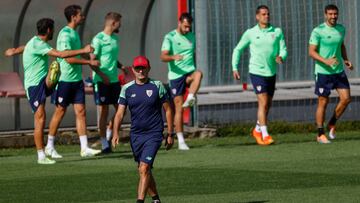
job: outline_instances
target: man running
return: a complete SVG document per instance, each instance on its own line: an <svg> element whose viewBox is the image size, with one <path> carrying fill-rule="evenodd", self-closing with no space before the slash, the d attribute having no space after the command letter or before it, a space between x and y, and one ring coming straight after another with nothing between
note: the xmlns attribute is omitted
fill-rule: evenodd
<svg viewBox="0 0 360 203"><path fill-rule="evenodd" d="M257 122L255 127L252 132L252 134L256 141L259 145L268 145L274 142L273 138L269 134L267 129L268 115L272 102L273 96L275 91L276 75L276 64L282 64L287 55L287 49L286 47L283 33L281 29L273 26L269 23L270 17L269 8L264 5L259 5L256 10L256 17L258 24L247 30L245 32L242 36L240 41L234 49L232 57L232 67L234 80L240 80L240 75L238 71L238 67L241 54L246 47L250 47L250 53L251 55L249 63L249 71L252 84L258 101Z"/></svg>
<svg viewBox="0 0 360 203"><path fill-rule="evenodd" d="M335 139L335 125L337 121L343 113L351 100L350 91L350 86L344 68L343 63L350 71L354 67L347 57L346 48L344 44L345 33L345 28L342 24L337 24L338 15L338 9L336 5L327 5L325 8L325 22L316 27L312 32L309 43L309 54L315 61L315 75L316 79L315 86L315 93L318 97L318 104L316 112L316 123L318 130L317 142L325 144L330 143L325 134L324 125L326 108L329 101L329 96L332 89L336 89L339 95L339 101L330 120L327 125L329 132L329 139Z"/></svg>

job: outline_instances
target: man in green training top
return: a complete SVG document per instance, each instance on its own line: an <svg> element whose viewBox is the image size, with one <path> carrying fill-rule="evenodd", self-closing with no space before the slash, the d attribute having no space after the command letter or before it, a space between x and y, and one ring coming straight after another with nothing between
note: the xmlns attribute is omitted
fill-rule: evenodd
<svg viewBox="0 0 360 203"><path fill-rule="evenodd" d="M175 106L175 118L174 120L176 133L179 145L178 146L180 150L189 150L189 148L184 141L183 132L183 108L191 106L195 103L196 98L195 96L199 89L202 77L202 71L196 70L195 63L195 36L191 31L191 26L193 19L189 13L184 13L179 17L178 28L168 33L165 37L162 45L160 58L164 62L168 62L168 68L169 70L168 75L169 83L171 91L170 92L173 98ZM189 93L185 102L182 100L187 86L189 86Z"/></svg>
<svg viewBox="0 0 360 203"><path fill-rule="evenodd" d="M352 64L348 59L346 49L344 44L345 32L345 28L342 24L337 24L338 14L338 8L334 5L327 5L325 8L325 22L316 27L312 32L309 43L309 54L315 61L315 75L316 79L315 88L315 94L318 95L318 104L316 112L316 122L318 130L317 142L325 144L330 143L325 134L324 126L326 108L329 101L329 96L332 89L336 89L339 95L339 101L330 120L329 121L327 126L329 130L329 139L335 139L335 126L336 122L344 112L351 100L350 91L350 86L347 77L345 73L343 63L348 69L353 70Z"/></svg>
<svg viewBox="0 0 360 203"><path fill-rule="evenodd" d="M249 71L251 80L258 102L257 121L256 126L251 133L259 145L268 145L273 143L274 141L267 131L267 117L272 101L275 89L276 77L276 64L282 64L287 56L287 49L285 43L283 32L280 28L273 27L269 22L270 18L269 8L265 5L257 6L256 13L256 17L258 24L247 30L242 36L240 41L234 49L232 59L233 78L239 80L240 76L238 71L238 67L241 54L246 47L250 47L250 53L251 55L249 63Z"/></svg>
<svg viewBox="0 0 360 203"><path fill-rule="evenodd" d="M89 65L93 67L97 67L100 65L99 61L84 59L79 56L75 57L63 59L59 59L61 73L58 84L55 91L52 96L52 102L56 105L55 110L50 122L48 140L47 145L45 149L46 153L55 158L62 158L56 151L54 145L54 140L59 126L65 114L68 105L73 104L76 118L76 128L79 136L81 148L80 155L83 157L93 156L100 153L102 150L95 150L88 147L88 142L86 132L86 117L84 84L82 78L82 69L81 65ZM77 49L81 45L80 38L75 29L84 21L84 17L81 11L81 7L77 5L70 5L65 8L64 13L68 23L59 33L57 40L57 49L62 50L70 50Z"/></svg>
<svg viewBox="0 0 360 203"><path fill-rule="evenodd" d="M125 68L122 64L118 62L119 48L119 38L114 34L118 33L121 25L121 14L113 12L109 12L105 17L105 25L104 30L95 36L92 41L92 45L94 48L94 53L90 55L91 59L95 59L99 60L101 64L99 68L100 71L105 74L106 79L93 71L94 96L96 105L98 105L100 114L99 125L99 129L102 146L102 152L107 153L111 152L111 147L109 143L111 136L111 132L106 128L109 111L109 105L113 105L116 111L117 110L120 91L120 86L118 78L118 68L122 68L124 70Z"/></svg>
<svg viewBox="0 0 360 203"><path fill-rule="evenodd" d="M46 118L46 113L45 109L46 97L52 93L55 85L50 79L51 72L48 68L48 56L63 58L75 56L81 54L89 53L93 51L89 44L84 49L72 50L58 51L52 48L47 42L53 39L54 26L54 22L52 19L44 18L37 21L37 28L38 34L29 41L27 42L26 46L22 46L15 48L8 49L5 53L6 56L14 56L12 55L23 53L24 77L24 83L26 94L34 115L34 139L38 155L38 164L52 164L56 163L55 161L47 158L44 151L43 136Z"/></svg>

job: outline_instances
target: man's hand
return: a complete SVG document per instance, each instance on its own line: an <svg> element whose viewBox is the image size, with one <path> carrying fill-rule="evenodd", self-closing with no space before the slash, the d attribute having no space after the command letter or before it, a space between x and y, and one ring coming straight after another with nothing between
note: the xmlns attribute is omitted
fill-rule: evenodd
<svg viewBox="0 0 360 203"><path fill-rule="evenodd" d="M5 51L5 56L9 57L14 55L15 54L16 48L10 48Z"/></svg>
<svg viewBox="0 0 360 203"><path fill-rule="evenodd" d="M174 55L172 56L173 60L175 60L176 61L184 59L183 58L183 56L181 55Z"/></svg>
<svg viewBox="0 0 360 203"><path fill-rule="evenodd" d="M131 69L131 66L122 66L121 71L122 69L122 72L126 75L130 73L127 71Z"/></svg>
<svg viewBox="0 0 360 203"><path fill-rule="evenodd" d="M112 140L112 144L113 148L115 148L117 144L118 146L119 142L119 136L118 132L114 132L113 135Z"/></svg>
<svg viewBox="0 0 360 203"><path fill-rule="evenodd" d="M175 133L168 133L166 134L164 140L165 138L165 148L166 150L170 150L172 147L174 143L174 139Z"/></svg>
<svg viewBox="0 0 360 203"><path fill-rule="evenodd" d="M238 71L236 70L233 71L233 76L235 80L240 80L240 75Z"/></svg>
<svg viewBox="0 0 360 203"><path fill-rule="evenodd" d="M324 63L329 66L331 67L336 66L340 63L339 62L335 56L334 57L326 59L324 59Z"/></svg>
<svg viewBox="0 0 360 203"><path fill-rule="evenodd" d="M90 66L99 67L101 65L99 61L97 60L90 60L89 64Z"/></svg>
<svg viewBox="0 0 360 203"><path fill-rule="evenodd" d="M275 63L282 64L283 62L283 61L282 57L278 56L277 56L275 60L277 62Z"/></svg>
<svg viewBox="0 0 360 203"><path fill-rule="evenodd" d="M106 85L110 85L110 81L108 77L104 74L101 74L100 77L101 77L104 84Z"/></svg>
<svg viewBox="0 0 360 203"><path fill-rule="evenodd" d="M344 63L349 70L353 70L353 68L354 68L352 63L348 60L344 60Z"/></svg>
<svg viewBox="0 0 360 203"><path fill-rule="evenodd" d="M94 50L93 46L92 48L91 45L86 45L83 49L85 53L92 53Z"/></svg>

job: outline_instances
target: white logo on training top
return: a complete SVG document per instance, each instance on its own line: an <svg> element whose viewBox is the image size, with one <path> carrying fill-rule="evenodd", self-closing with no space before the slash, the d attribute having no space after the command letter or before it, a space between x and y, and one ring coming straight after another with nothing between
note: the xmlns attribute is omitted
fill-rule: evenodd
<svg viewBox="0 0 360 203"><path fill-rule="evenodd" d="M319 88L319 92L322 94L324 92L324 88Z"/></svg>
<svg viewBox="0 0 360 203"><path fill-rule="evenodd" d="M63 99L63 97L58 97L58 102L61 103L62 103Z"/></svg>
<svg viewBox="0 0 360 203"><path fill-rule="evenodd" d="M173 88L172 91L173 94L175 95L177 91L176 92L176 88Z"/></svg>
<svg viewBox="0 0 360 203"><path fill-rule="evenodd" d="M136 94L132 94L131 96L132 98L136 97Z"/></svg>
<svg viewBox="0 0 360 203"><path fill-rule="evenodd" d="M259 92L260 90L261 92L262 86L258 85L260 86L256 86L256 88Z"/></svg>
<svg viewBox="0 0 360 203"><path fill-rule="evenodd" d="M105 97L101 97L100 99L103 103L104 102L106 98Z"/></svg>
<svg viewBox="0 0 360 203"><path fill-rule="evenodd" d="M146 93L148 97L151 97L153 93L153 90L146 90Z"/></svg>
<svg viewBox="0 0 360 203"><path fill-rule="evenodd" d="M152 160L152 157L148 156L145 158L150 161Z"/></svg>
<svg viewBox="0 0 360 203"><path fill-rule="evenodd" d="M38 101L35 101L34 104L35 107L38 107L39 103Z"/></svg>

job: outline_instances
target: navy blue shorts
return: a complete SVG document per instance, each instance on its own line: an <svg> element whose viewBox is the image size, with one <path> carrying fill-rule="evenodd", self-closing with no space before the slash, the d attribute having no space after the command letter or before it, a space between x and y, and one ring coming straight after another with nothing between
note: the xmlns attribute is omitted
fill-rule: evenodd
<svg viewBox="0 0 360 203"><path fill-rule="evenodd" d="M336 89L350 89L350 85L347 77L344 71L343 72L336 74L327 75L318 73L316 76L315 89L315 94L319 96L322 96L327 97L331 94L331 90Z"/></svg>
<svg viewBox="0 0 360 203"><path fill-rule="evenodd" d="M160 133L154 133L150 135L135 135L131 134L130 137L130 142L135 161L139 163L141 162L148 163L151 167L153 163L156 155L158 151L161 146L163 138L162 132L158 132Z"/></svg>
<svg viewBox="0 0 360 203"><path fill-rule="evenodd" d="M273 96L275 91L276 75L268 77L260 76L252 74L250 74L250 78L254 89L255 94L267 93L269 96Z"/></svg>
<svg viewBox="0 0 360 203"><path fill-rule="evenodd" d="M170 90L171 94L172 97L179 96L184 94L187 86L186 82L186 78L192 74L193 72L186 74L183 76L179 78L172 80L169 81Z"/></svg>
<svg viewBox="0 0 360 203"><path fill-rule="evenodd" d="M109 84L111 85L105 85L104 83L100 82L99 82L94 85L94 96L95 104L98 105L104 105L117 104L121 88L120 84L119 82L111 83Z"/></svg>
<svg viewBox="0 0 360 203"><path fill-rule="evenodd" d="M70 104L85 104L85 94L84 85L83 81L73 82L66 82L60 81L57 86L56 90L55 91L52 95L52 103L63 107L67 107Z"/></svg>
<svg viewBox="0 0 360 203"><path fill-rule="evenodd" d="M44 77L37 86L30 86L27 90L27 94L28 100L32 109L33 113L35 113L40 105L41 104L45 104L46 100L46 97L51 95L53 91L53 89L49 89L47 88L45 80L46 80L46 77Z"/></svg>

